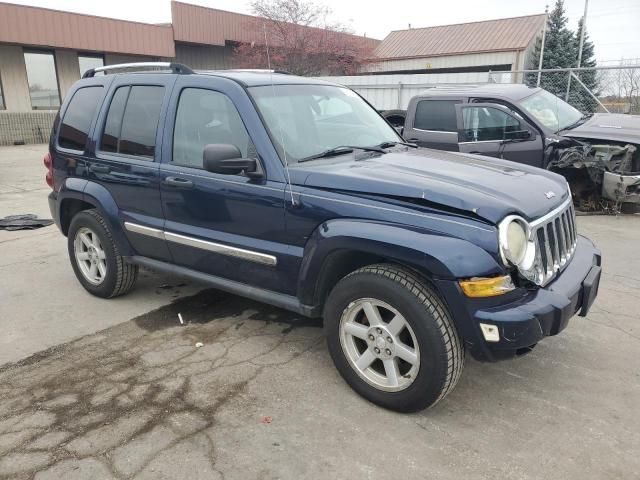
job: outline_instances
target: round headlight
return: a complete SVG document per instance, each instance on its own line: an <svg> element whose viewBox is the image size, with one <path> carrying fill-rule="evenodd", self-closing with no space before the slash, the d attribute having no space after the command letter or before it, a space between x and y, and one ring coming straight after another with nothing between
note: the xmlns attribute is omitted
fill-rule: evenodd
<svg viewBox="0 0 640 480"><path fill-rule="evenodd" d="M526 222L521 217L511 216L504 219L499 226L499 231L500 249L504 260L515 265L519 265L524 261L528 246L528 228Z"/></svg>
<svg viewBox="0 0 640 480"><path fill-rule="evenodd" d="M516 264L520 264L526 251L527 241L526 232L520 223L516 221L509 222L507 229L507 251L509 259Z"/></svg>

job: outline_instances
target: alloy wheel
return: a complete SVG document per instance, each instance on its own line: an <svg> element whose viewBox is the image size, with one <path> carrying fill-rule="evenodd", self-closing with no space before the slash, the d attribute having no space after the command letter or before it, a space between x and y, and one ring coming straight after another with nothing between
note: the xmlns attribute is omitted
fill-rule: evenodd
<svg viewBox="0 0 640 480"><path fill-rule="evenodd" d="M97 285L101 284L104 280L107 273L106 254L97 234L87 227L82 227L77 232L74 241L74 251L77 264L82 274L86 280L92 284Z"/></svg>
<svg viewBox="0 0 640 480"><path fill-rule="evenodd" d="M420 352L414 331L404 317L392 306L380 300L369 298L362 298L350 303L343 312L340 321L340 340L342 348L351 366L363 380L378 389L386 391L400 391L409 387L417 376L420 366Z"/></svg>

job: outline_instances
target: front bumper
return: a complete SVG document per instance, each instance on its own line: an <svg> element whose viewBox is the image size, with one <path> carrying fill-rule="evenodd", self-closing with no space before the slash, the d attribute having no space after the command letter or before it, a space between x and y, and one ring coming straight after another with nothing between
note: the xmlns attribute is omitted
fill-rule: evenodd
<svg viewBox="0 0 640 480"><path fill-rule="evenodd" d="M640 204L640 175L626 175L609 172L604 172L602 191L602 196L607 199L620 202Z"/></svg>
<svg viewBox="0 0 640 480"><path fill-rule="evenodd" d="M586 315L597 295L601 271L601 256L599 251L589 239L579 236L574 256L566 267L556 279L544 288L528 289L518 289L503 296L483 299L472 299L465 296L455 281L436 281L447 302L459 331L472 355L477 359L483 361L495 361L527 352L544 337L557 334L567 326L569 319L577 313L582 316ZM496 342L486 342L480 328L480 323L497 326L501 338Z"/></svg>

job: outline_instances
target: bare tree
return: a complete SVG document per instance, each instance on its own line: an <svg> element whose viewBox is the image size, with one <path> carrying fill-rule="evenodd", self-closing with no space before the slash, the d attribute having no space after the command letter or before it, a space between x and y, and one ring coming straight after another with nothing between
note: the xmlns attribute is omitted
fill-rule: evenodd
<svg viewBox="0 0 640 480"><path fill-rule="evenodd" d="M629 112L636 114L640 113L640 69L636 68L628 68L621 71L620 85L621 95L623 99L629 103Z"/></svg>
<svg viewBox="0 0 640 480"><path fill-rule="evenodd" d="M246 25L253 30L251 35L256 41L242 43L235 47L236 66L247 68L264 68L268 67L267 50L268 45L271 67L299 75L344 74L354 73L370 56L373 46L370 40L353 35L345 25L330 20L330 10L325 6L303 0L255 0L251 5L256 18Z"/></svg>

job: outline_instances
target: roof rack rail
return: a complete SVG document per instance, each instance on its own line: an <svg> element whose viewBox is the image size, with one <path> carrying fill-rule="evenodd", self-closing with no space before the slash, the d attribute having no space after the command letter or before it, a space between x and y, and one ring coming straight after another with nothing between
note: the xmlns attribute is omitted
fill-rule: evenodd
<svg viewBox="0 0 640 480"><path fill-rule="evenodd" d="M134 69L156 71L160 69L171 70L172 73L181 74L194 74L193 70L189 67L179 63L163 62L139 62L135 63L130 63L110 65L87 70L83 75L82 78L93 78L97 72L104 72L118 70L129 70Z"/></svg>
<svg viewBox="0 0 640 480"><path fill-rule="evenodd" d="M274 69L230 69L226 71L237 72L262 73L274 73L278 74L293 75L289 72L284 70Z"/></svg>

